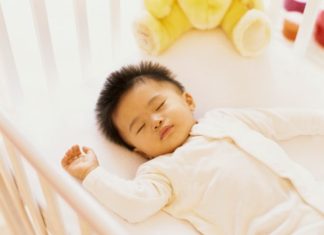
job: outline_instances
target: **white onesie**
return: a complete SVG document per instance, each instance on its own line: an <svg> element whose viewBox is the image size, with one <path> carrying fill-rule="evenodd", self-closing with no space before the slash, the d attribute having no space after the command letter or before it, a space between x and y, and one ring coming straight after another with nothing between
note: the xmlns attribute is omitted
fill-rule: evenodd
<svg viewBox="0 0 324 235"><path fill-rule="evenodd" d="M213 235L218 234L227 235L238 234L324 234L324 189L309 175L307 171L288 158L277 144L268 138L280 140L304 134L324 134L324 112L311 112L268 110L216 110L208 114L193 127L191 136L185 144L177 149L174 153L161 156L147 162L140 167L134 180L124 180L112 175L100 167L91 172L84 181L84 186L103 204L130 222L136 222L144 220L161 209L175 217L189 221L200 233Z"/></svg>

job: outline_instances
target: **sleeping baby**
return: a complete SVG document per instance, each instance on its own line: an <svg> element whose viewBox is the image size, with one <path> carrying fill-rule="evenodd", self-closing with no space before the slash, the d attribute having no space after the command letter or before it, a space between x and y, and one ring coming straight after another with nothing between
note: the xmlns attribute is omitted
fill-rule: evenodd
<svg viewBox="0 0 324 235"><path fill-rule="evenodd" d="M66 152L62 162L63 168L74 177L80 180L86 189L105 206L129 222L140 222L162 210L176 218L188 221L202 234L210 235L296 234L324 234L324 187L308 171L289 158L275 141L286 140L301 135L324 135L324 111L316 110L270 109L217 109L209 112L198 121L194 117L195 102L193 98L175 78L169 69L157 63L143 62L137 65L126 66L112 73L107 79L98 99L96 107L97 120L101 130L108 139L148 159L138 170L133 180L126 180L115 176L99 165L94 151L88 147L73 146Z"/></svg>

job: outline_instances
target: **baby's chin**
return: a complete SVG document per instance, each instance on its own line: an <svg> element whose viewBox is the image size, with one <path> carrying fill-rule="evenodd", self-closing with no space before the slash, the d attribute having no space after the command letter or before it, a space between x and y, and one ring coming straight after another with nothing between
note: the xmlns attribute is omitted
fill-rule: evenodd
<svg viewBox="0 0 324 235"><path fill-rule="evenodd" d="M182 138L182 139L174 143L172 144L174 145L168 145L165 147L161 149L158 149L160 150L155 152L148 158L151 159L155 158L159 156L173 153L176 149L180 147L185 143L188 138L187 136L186 138Z"/></svg>

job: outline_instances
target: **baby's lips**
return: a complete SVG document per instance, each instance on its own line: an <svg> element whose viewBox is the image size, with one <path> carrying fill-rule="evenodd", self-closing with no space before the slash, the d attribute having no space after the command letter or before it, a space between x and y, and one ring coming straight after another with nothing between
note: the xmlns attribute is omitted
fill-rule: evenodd
<svg viewBox="0 0 324 235"><path fill-rule="evenodd" d="M173 126L171 125L167 125L163 127L162 127L160 131L160 138L161 140L164 139L164 138L166 135L170 130Z"/></svg>

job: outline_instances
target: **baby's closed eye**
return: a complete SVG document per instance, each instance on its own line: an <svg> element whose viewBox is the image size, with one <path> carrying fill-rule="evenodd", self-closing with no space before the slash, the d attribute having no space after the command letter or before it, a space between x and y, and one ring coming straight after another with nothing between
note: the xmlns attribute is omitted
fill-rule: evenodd
<svg viewBox="0 0 324 235"><path fill-rule="evenodd" d="M156 111L160 110L164 105L166 101L165 99L163 102L159 103L159 104L155 110Z"/></svg>

